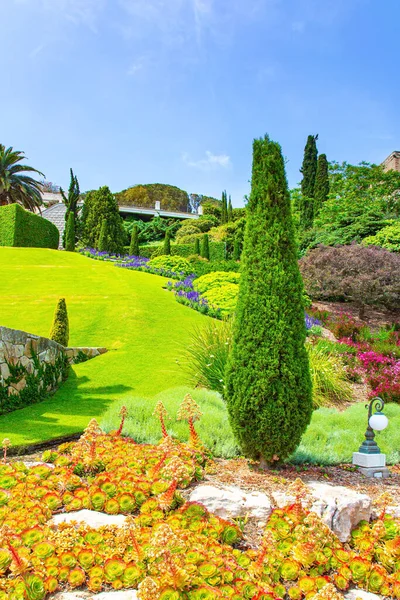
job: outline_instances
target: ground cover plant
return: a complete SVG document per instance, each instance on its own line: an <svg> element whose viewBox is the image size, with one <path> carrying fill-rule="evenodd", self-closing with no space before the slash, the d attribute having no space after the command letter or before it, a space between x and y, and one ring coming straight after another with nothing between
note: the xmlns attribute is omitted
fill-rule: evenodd
<svg viewBox="0 0 400 600"><path fill-rule="evenodd" d="M106 590L137 589L139 600L209 600L220 598L257 600L342 598L335 593L356 586L393 598L400 598L400 564L398 550L400 539L400 521L386 515L385 508L392 499L384 497L378 501L379 518L372 524L362 522L352 533L350 547L345 547L309 508L313 500L299 479L290 485L288 491L294 498L292 505L272 511L259 547L251 548L241 545L242 532L238 525L210 513L201 504L185 502L180 491L201 477L211 458L198 435L195 422L202 416L191 396L185 396L177 417L186 422L190 433L188 444L179 443L168 435L164 424L168 414L161 402L155 412L159 422L161 442L153 445L143 445L123 436L127 411L122 409L118 430L105 435L93 419L78 442L61 445L58 450L45 452L42 459L50 463L29 468L22 463L6 463L7 440L3 440L4 462L0 467L0 599L42 600L49 594L61 590L87 588L94 593ZM85 524L64 524L54 528L49 521L54 513L75 511L84 507L111 514L127 514L125 527L105 526L95 530Z"/></svg>
<svg viewBox="0 0 400 600"><path fill-rule="evenodd" d="M68 308L70 332L69 346L106 346L109 351L104 355L72 367L68 379L53 396L40 403L0 417L0 439L10 438L14 446L42 441L82 431L91 417L100 418L112 403L128 397L140 397L142 402L165 390L186 383L186 377L177 362L181 356L183 347L189 342L190 330L207 319L195 311L188 311L162 289L166 280L157 276L150 277L144 273L116 268L110 262L90 261L77 253L58 252L44 249L0 248L0 267L2 274L0 289L3 304L1 325L48 337L56 304L60 297L65 297Z"/></svg>

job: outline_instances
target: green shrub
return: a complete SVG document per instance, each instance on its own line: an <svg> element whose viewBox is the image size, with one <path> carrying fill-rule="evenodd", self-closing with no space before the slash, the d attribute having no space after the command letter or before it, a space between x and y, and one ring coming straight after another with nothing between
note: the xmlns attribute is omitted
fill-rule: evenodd
<svg viewBox="0 0 400 600"><path fill-rule="evenodd" d="M94 248L99 249L101 232L104 220L106 222L106 234L102 242L103 249L109 252L118 254L122 253L125 242L126 236L115 197L107 186L103 186L97 190L88 193L85 199L87 206L86 214L84 222L83 241L87 246Z"/></svg>
<svg viewBox="0 0 400 600"><path fill-rule="evenodd" d="M211 273L218 271L224 271L239 272L240 268L240 263L232 260L228 260L208 261L200 257L194 256L190 256L189 260L191 264L191 271L199 277L206 274Z"/></svg>
<svg viewBox="0 0 400 600"><path fill-rule="evenodd" d="M97 245L100 252L108 251L107 244L108 237L108 233L107 220L103 219L100 231L100 234L99 239Z"/></svg>
<svg viewBox="0 0 400 600"><path fill-rule="evenodd" d="M209 236L206 232L203 236L201 246L201 257L210 260L209 240Z"/></svg>
<svg viewBox="0 0 400 600"><path fill-rule="evenodd" d="M69 338L69 322L65 298L62 298L58 301L54 315L53 322L49 337L56 342L66 347L68 346Z"/></svg>
<svg viewBox="0 0 400 600"><path fill-rule="evenodd" d="M169 230L167 230L165 236L163 246L163 254L166 255L170 255L171 253L171 235Z"/></svg>
<svg viewBox="0 0 400 600"><path fill-rule="evenodd" d="M308 343L306 347L309 355L310 363L310 368L313 390L313 402L314 408L326 407L334 405L337 406L352 401L353 398L352 389L347 380L347 373L344 365L339 355L334 352L327 352L326 347L315 344Z"/></svg>
<svg viewBox="0 0 400 600"><path fill-rule="evenodd" d="M379 231L373 236L369 236L363 239L362 245L367 246L372 245L379 246L393 252L400 252L400 220L383 228Z"/></svg>
<svg viewBox="0 0 400 600"><path fill-rule="evenodd" d="M233 284L238 284L240 279L240 274L236 272L231 272L215 271L202 276L196 279L193 284L194 289L199 292L202 293L206 292L214 288L217 288L228 283Z"/></svg>
<svg viewBox="0 0 400 600"><path fill-rule="evenodd" d="M213 288L203 293L202 295L211 307L220 309L223 316L227 316L232 315L235 311L237 303L239 291L239 285L228 283L219 287Z"/></svg>
<svg viewBox="0 0 400 600"><path fill-rule="evenodd" d="M200 229L197 225L197 220L195 223L191 220L186 220L188 221L185 221L177 232L175 238L177 242L180 242L181 238L185 238L186 236L190 236L202 233Z"/></svg>
<svg viewBox="0 0 400 600"><path fill-rule="evenodd" d="M0 207L0 246L29 247L50 248L57 249L59 244L59 232L57 228L54 224L40 216L27 211L17 204L11 204L6 206Z"/></svg>
<svg viewBox="0 0 400 600"><path fill-rule="evenodd" d="M129 255L134 256L139 256L139 232L138 227L136 223L135 222L132 229L131 240L129 250Z"/></svg>
<svg viewBox="0 0 400 600"><path fill-rule="evenodd" d="M180 273L182 272L186 274L190 273L190 263L184 258L178 256L164 255L163 255L150 259L149 266L156 268L163 269Z"/></svg>
<svg viewBox="0 0 400 600"><path fill-rule="evenodd" d="M200 256L200 239L198 238L196 238L194 246L194 254Z"/></svg>
<svg viewBox="0 0 400 600"><path fill-rule="evenodd" d="M187 258L192 255L193 257L195 240L190 243L184 244L171 243L171 255ZM220 242L209 242L210 261L213 262L220 261L224 261L225 257L225 244ZM161 255L163 251L163 243L153 243L153 244L140 245L140 255L146 258L150 258ZM231 270L234 270L238 266L234 266ZM202 238L201 233L198 239Z"/></svg>
<svg viewBox="0 0 400 600"><path fill-rule="evenodd" d="M227 369L226 396L231 425L242 450L247 456L270 463L287 459L296 449L310 421L312 413L312 391L308 357L305 347L306 332L304 319L303 288L297 260L297 250L283 156L280 146L266 137L254 141L251 195L248 203L241 273L239 298L234 326L234 340Z"/></svg>

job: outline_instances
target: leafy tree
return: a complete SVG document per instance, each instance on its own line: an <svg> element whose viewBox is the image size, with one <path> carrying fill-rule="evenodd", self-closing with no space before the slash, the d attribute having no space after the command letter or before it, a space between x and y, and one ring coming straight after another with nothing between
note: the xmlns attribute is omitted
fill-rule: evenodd
<svg viewBox="0 0 400 600"><path fill-rule="evenodd" d="M132 229L132 230L130 246L129 253L132 256L138 256L140 255L139 242L139 230L138 226L135 222Z"/></svg>
<svg viewBox="0 0 400 600"><path fill-rule="evenodd" d="M169 230L167 229L164 240L163 250L163 254L166 255L170 255L171 253L171 235Z"/></svg>
<svg viewBox="0 0 400 600"><path fill-rule="evenodd" d="M49 337L56 342L66 347L68 346L69 338L69 322L66 303L65 299L61 298L58 302L55 310L52 327L51 328Z"/></svg>
<svg viewBox="0 0 400 600"><path fill-rule="evenodd" d="M136 185L116 194L117 199L119 206L136 206L146 208L155 208L155 202L159 200L162 210L169 210L179 212L187 212L189 205L189 197L187 192L175 186L157 183L153 184Z"/></svg>
<svg viewBox="0 0 400 600"><path fill-rule="evenodd" d="M85 243L94 248L99 248L100 236L103 221L106 221L106 239L103 238L102 244L108 252L119 254L123 252L123 248L126 236L115 198L107 186L104 186L94 192L91 192L86 198L84 203L88 202L87 214L85 218L85 230L84 235Z"/></svg>
<svg viewBox="0 0 400 600"><path fill-rule="evenodd" d="M228 213L227 196L226 191L223 191L222 194L221 214L221 224L224 224L228 222Z"/></svg>
<svg viewBox="0 0 400 600"><path fill-rule="evenodd" d="M400 252L400 219L381 229L375 236L370 236L363 239L362 245L367 246L373 245L381 247L394 252Z"/></svg>
<svg viewBox="0 0 400 600"><path fill-rule="evenodd" d="M209 242L209 237L207 233L206 232L203 236L201 247L201 252L200 254L202 258L204 258L208 260L210 259Z"/></svg>
<svg viewBox="0 0 400 600"><path fill-rule="evenodd" d="M297 251L284 163L280 146L266 137L254 140L251 194L247 209L247 220L242 258L240 289L235 321L233 346L227 369L227 402L231 425L242 450L247 456L270 463L286 459L295 450L311 418L312 410L311 381L305 343L306 334L304 320L303 287L297 261Z"/></svg>
<svg viewBox="0 0 400 600"><path fill-rule="evenodd" d="M72 168L70 170L70 183L68 192L68 196L66 196L62 188L60 188L60 192L67 210L66 209L65 218L66 224L68 223L69 217L71 213L73 214L74 226L74 233L76 228L75 225L77 221L78 217L78 204L80 197L80 192L78 180L74 174ZM63 240L63 244L66 248L66 236L67 226L64 231ZM75 239L74 241L74 247L75 245Z"/></svg>
<svg viewBox="0 0 400 600"><path fill-rule="evenodd" d="M340 164L335 162L330 164L330 190L328 200L324 202L314 224L314 245L321 244L327 245L348 244L354 241L359 242L368 236L373 236L386 225L390 225L393 219L397 219L400 214L400 172L392 171L385 172L381 166L364 163L357 165L351 165L345 162Z"/></svg>
<svg viewBox="0 0 400 600"><path fill-rule="evenodd" d="M304 228L308 228L312 226L314 217L314 200L315 184L317 169L317 158L318 154L316 142L318 138L318 135L309 135L307 141L304 152L302 167L299 171L303 174L303 178L301 184L302 201L301 208L301 223Z"/></svg>
<svg viewBox="0 0 400 600"><path fill-rule="evenodd" d="M199 255L200 255L200 240L198 237L195 239L194 254Z"/></svg>
<svg viewBox="0 0 400 600"><path fill-rule="evenodd" d="M317 169L315 182L314 197L314 218L319 212L321 208L324 203L328 199L329 191L329 167L327 159L326 154L321 154L318 158L317 165Z"/></svg>
<svg viewBox="0 0 400 600"><path fill-rule="evenodd" d="M27 175L22 174L25 172L35 173L44 177L43 173L30 166L19 164L26 157L23 153L15 150L11 147L6 149L4 145L0 144L0 206L16 203L33 212L42 205L41 186L40 182Z"/></svg>
<svg viewBox="0 0 400 600"><path fill-rule="evenodd" d="M400 306L400 255L381 248L373 247L365 247L355 244L347 246L333 247L321 246L309 252L300 260L300 266L307 293L314 299L334 301L353 301L359 309L359 318L363 319L365 315L365 306L370 305L390 309Z"/></svg>
<svg viewBox="0 0 400 600"><path fill-rule="evenodd" d="M221 222L222 212L222 205L221 201L214 202L208 201L203 201L202 205L203 209L203 215L208 216L213 216L217 218L219 222Z"/></svg>
<svg viewBox="0 0 400 600"><path fill-rule="evenodd" d="M70 212L66 225L65 232L65 251L75 252L75 216L73 212Z"/></svg>
<svg viewBox="0 0 400 600"><path fill-rule="evenodd" d="M232 222L234 220L233 217L233 209L232 205L231 196L229 196L228 208L227 213L227 220L228 222Z"/></svg>

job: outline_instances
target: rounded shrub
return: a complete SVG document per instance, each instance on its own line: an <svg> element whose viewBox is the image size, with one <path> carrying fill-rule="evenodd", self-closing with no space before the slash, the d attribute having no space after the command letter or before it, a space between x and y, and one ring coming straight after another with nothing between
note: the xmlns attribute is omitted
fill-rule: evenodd
<svg viewBox="0 0 400 600"><path fill-rule="evenodd" d="M191 272L189 260L179 256L165 255L161 255L151 259L148 263L150 267L172 271L179 273L187 273Z"/></svg>
<svg viewBox="0 0 400 600"><path fill-rule="evenodd" d="M225 283L227 284L212 288L202 294L203 298L205 298L210 306L214 308L219 308L223 316L231 315L235 311L239 292L239 285L231 283Z"/></svg>
<svg viewBox="0 0 400 600"><path fill-rule="evenodd" d="M203 293L215 288L228 284L238 284L240 279L240 274L236 272L230 272L216 271L203 275L195 280L193 284L194 289L199 292Z"/></svg>

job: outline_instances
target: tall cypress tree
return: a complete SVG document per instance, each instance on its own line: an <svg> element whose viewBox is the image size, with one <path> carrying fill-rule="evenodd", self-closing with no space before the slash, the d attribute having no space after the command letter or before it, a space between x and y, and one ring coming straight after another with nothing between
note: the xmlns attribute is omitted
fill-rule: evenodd
<svg viewBox="0 0 400 600"><path fill-rule="evenodd" d="M98 244L98 248L97 249L102 252L107 251L105 252L109 252L108 243L108 233L107 220L103 219L101 227L99 239Z"/></svg>
<svg viewBox="0 0 400 600"><path fill-rule="evenodd" d="M232 256L233 260L238 261L240 260L241 253L240 242L238 238L236 237L235 236L234 245L233 254Z"/></svg>
<svg viewBox="0 0 400 600"><path fill-rule="evenodd" d="M280 146L266 137L254 140L251 195L247 207L247 219L242 257L241 281L234 328L233 346L227 369L227 403L232 429L243 451L247 456L270 463L287 459L298 445L312 415L312 399L308 357L305 347L306 333L304 319L303 288L297 261L297 250L283 157Z"/></svg>
<svg viewBox="0 0 400 600"><path fill-rule="evenodd" d="M95 248L99 248L100 233L103 221L107 220L107 241L105 250L118 254L122 253L126 235L123 228L122 219L119 214L117 200L106 185L98 190L90 193L90 200L85 218L85 243L89 246Z"/></svg>
<svg viewBox="0 0 400 600"><path fill-rule="evenodd" d="M209 244L209 237L207 233L206 232L203 236L202 240L201 249L201 257L202 257L208 260L210 259Z"/></svg>
<svg viewBox="0 0 400 600"><path fill-rule="evenodd" d="M318 139L318 135L309 135L307 141L304 151L304 156L301 170L300 171L303 175L301 186L302 198L300 214L300 220L302 225L305 229L312 227L314 216L314 202L315 184L317 168L317 162L318 152L316 143Z"/></svg>
<svg viewBox="0 0 400 600"><path fill-rule="evenodd" d="M330 186L329 183L329 171L327 158L326 154L322 154L318 156L317 169L315 184L314 209L314 217L317 216L323 204L327 200L329 193Z"/></svg>
<svg viewBox="0 0 400 600"><path fill-rule="evenodd" d="M171 253L171 234L169 229L167 229L165 235L163 249L163 254L166 255L170 255Z"/></svg>
<svg viewBox="0 0 400 600"><path fill-rule="evenodd" d="M194 254L199 255L200 255L200 240L198 237L195 239Z"/></svg>
<svg viewBox="0 0 400 600"><path fill-rule="evenodd" d="M129 253L132 256L139 256L140 252L139 247L139 233L138 224L134 223L132 231L130 246Z"/></svg>
<svg viewBox="0 0 400 600"><path fill-rule="evenodd" d="M65 234L65 251L75 252L75 216L73 212L70 212L66 225Z"/></svg>
<svg viewBox="0 0 400 600"><path fill-rule="evenodd" d="M227 223L228 219L228 213L227 196L226 191L223 191L222 194L221 216L221 224L223 224Z"/></svg>
<svg viewBox="0 0 400 600"><path fill-rule="evenodd" d="M70 183L68 191L68 195L66 196L62 188L60 188L60 192L64 203L66 207L65 220L66 224L63 235L63 245L67 250L66 243L67 227L70 214L72 213L74 217L74 222L73 227L75 236L77 220L78 220L78 211L79 209L78 204L80 196L80 192L79 183L77 178L74 174L72 168L70 170ZM74 240L74 248L75 246L75 238Z"/></svg>
<svg viewBox="0 0 400 600"><path fill-rule="evenodd" d="M229 199L227 213L227 220L228 222L232 222L233 220L233 209L232 205L231 196L229 196Z"/></svg>

